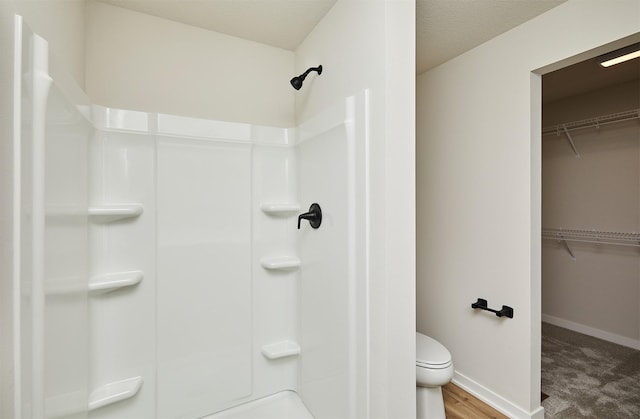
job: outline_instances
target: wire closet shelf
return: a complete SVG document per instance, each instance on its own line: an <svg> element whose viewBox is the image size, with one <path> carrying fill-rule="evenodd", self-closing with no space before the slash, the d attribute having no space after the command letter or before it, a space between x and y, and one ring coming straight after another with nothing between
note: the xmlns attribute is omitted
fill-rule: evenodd
<svg viewBox="0 0 640 419"><path fill-rule="evenodd" d="M640 120L640 109L631 110L607 115L590 118L549 127L543 128L542 133L543 136L554 134L558 136L564 133L574 153L576 158L580 158L580 154L571 135L571 131L579 130L589 128L599 128L606 125L628 121L636 120Z"/></svg>
<svg viewBox="0 0 640 419"><path fill-rule="evenodd" d="M549 135L553 134L560 135L567 131L571 132L572 131L590 128L599 128L606 125L639 119L640 121L640 108L627 111L575 121L567 123L547 127L542 129L542 135Z"/></svg>
<svg viewBox="0 0 640 419"><path fill-rule="evenodd" d="M632 232L618 232L554 228L542 229L542 238L564 242L572 257L574 257L567 243L567 241L640 247L640 233ZM640 108L627 111L551 126L542 129L542 136L554 134L559 136L565 134L578 159L580 156L570 134L571 131L580 130L590 128L599 128L606 125L628 121L640 120Z"/></svg>
<svg viewBox="0 0 640 419"><path fill-rule="evenodd" d="M601 244L608 244L640 247L640 233L632 232L613 232L590 230L558 229L554 228L542 229L542 238L563 241L583 242Z"/></svg>

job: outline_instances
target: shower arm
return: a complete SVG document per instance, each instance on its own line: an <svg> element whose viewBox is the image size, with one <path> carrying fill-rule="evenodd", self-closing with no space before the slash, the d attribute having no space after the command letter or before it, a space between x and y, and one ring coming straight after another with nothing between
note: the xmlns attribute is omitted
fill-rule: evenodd
<svg viewBox="0 0 640 419"><path fill-rule="evenodd" d="M312 67L308 69L302 74L299 77L303 79L305 79L308 74L313 71L316 71L319 75L322 74L322 65L317 66L319 67Z"/></svg>

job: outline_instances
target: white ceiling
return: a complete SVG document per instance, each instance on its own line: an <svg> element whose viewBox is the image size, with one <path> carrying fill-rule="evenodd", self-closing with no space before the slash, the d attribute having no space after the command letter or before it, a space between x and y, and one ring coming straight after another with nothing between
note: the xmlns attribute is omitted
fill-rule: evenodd
<svg viewBox="0 0 640 419"><path fill-rule="evenodd" d="M335 3L337 0L99 0L107 3L178 22L293 51L307 36Z"/></svg>
<svg viewBox="0 0 640 419"><path fill-rule="evenodd" d="M623 83L640 80L640 59L635 59L606 68L599 65L598 57L595 57L544 75L543 80L543 103L552 102L556 100Z"/></svg>
<svg viewBox="0 0 640 419"><path fill-rule="evenodd" d="M337 0L99 0L104 2L175 21L289 50L295 50ZM416 0L416 69L419 74L499 35L562 3L567 0Z"/></svg>

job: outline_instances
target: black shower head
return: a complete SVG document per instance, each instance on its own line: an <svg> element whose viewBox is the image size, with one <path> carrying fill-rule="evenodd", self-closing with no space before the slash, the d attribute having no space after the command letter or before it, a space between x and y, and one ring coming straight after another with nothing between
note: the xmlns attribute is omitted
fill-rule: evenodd
<svg viewBox="0 0 640 419"><path fill-rule="evenodd" d="M317 66L319 67L314 67L307 69L304 73L299 76L295 77L290 80L291 85L297 90L301 88L306 77L311 71L317 71L318 75L322 74L322 65Z"/></svg>
<svg viewBox="0 0 640 419"><path fill-rule="evenodd" d="M298 76L291 79L290 82L294 89L298 90L302 87L304 78L302 76Z"/></svg>

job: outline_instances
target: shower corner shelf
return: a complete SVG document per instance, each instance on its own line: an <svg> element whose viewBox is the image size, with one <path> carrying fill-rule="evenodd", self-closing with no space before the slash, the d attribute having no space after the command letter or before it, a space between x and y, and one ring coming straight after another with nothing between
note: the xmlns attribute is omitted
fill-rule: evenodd
<svg viewBox="0 0 640 419"><path fill-rule="evenodd" d="M283 216L290 215L296 213L300 211L300 206L298 203L284 202L275 202L271 203L264 203L260 205L260 209L267 215L276 216L280 215Z"/></svg>
<svg viewBox="0 0 640 419"><path fill-rule="evenodd" d="M107 204L92 206L88 209L89 215L97 221L107 223L129 218L134 218L140 216L143 212L143 208L142 204Z"/></svg>
<svg viewBox="0 0 640 419"><path fill-rule="evenodd" d="M89 410L91 411L99 408L108 405L130 398L136 395L140 389L143 383L143 378L139 376L108 383L92 391L89 400Z"/></svg>
<svg viewBox="0 0 640 419"><path fill-rule="evenodd" d="M301 350L299 345L296 343L291 341L285 340L286 341L277 342L263 346L261 349L262 354L267 358L272 360L296 355L299 355Z"/></svg>
<svg viewBox="0 0 640 419"><path fill-rule="evenodd" d="M295 269L300 267L301 263L300 259L293 257L270 257L268 258L264 258L260 260L262 267L268 270L286 270Z"/></svg>
<svg viewBox="0 0 640 419"><path fill-rule="evenodd" d="M89 291L95 294L111 292L121 288L128 287L136 285L142 281L144 274L142 271L125 271L123 272L119 272L101 275L100 276L92 277L89 282Z"/></svg>

